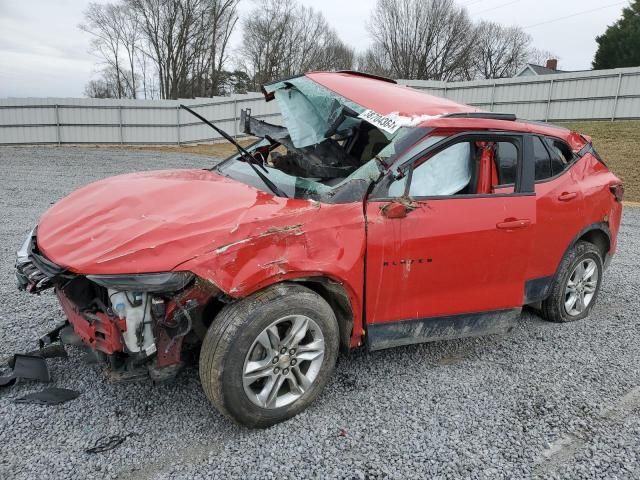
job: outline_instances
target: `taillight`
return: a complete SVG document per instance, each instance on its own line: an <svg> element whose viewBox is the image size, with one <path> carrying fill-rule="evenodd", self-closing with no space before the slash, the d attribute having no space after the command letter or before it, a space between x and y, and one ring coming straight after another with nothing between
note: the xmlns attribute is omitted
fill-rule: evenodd
<svg viewBox="0 0 640 480"><path fill-rule="evenodd" d="M618 202L622 202L624 195L624 185L622 184L615 184L617 185L612 185L610 186L610 190Z"/></svg>

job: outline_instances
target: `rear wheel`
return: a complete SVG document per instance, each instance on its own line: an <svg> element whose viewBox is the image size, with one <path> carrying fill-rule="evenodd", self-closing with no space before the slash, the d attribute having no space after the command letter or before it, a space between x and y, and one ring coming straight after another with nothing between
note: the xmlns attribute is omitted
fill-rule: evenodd
<svg viewBox="0 0 640 480"><path fill-rule="evenodd" d="M556 322L568 322L582 319L588 316L596 302L602 280L603 264L601 254L597 247L588 242L580 241L568 252L561 264L553 284L549 297L542 302L541 314L545 319Z"/></svg>
<svg viewBox="0 0 640 480"><path fill-rule="evenodd" d="M200 359L200 377L206 395L219 411L240 423L252 427L266 427L292 417L307 407L317 396L332 374L338 354L338 325L332 309L323 298L305 287L294 284L279 284L224 308L213 322L203 342Z"/></svg>

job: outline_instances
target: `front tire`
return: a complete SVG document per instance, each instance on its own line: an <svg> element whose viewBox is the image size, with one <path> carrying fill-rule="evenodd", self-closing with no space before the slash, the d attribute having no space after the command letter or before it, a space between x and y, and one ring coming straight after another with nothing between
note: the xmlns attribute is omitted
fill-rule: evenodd
<svg viewBox="0 0 640 480"><path fill-rule="evenodd" d="M337 321L334 313L326 301L312 290L298 284L278 284L225 307L214 320L204 339L200 355L200 378L205 394L219 411L239 423L251 427L264 428L288 419L302 411L316 398L331 376L337 359L339 338Z"/></svg>
<svg viewBox="0 0 640 480"><path fill-rule="evenodd" d="M589 242L579 241L569 251L563 259L553 283L550 294L542 303L541 314L546 320L563 323L580 320L588 316L595 305L602 281L603 271L603 263L601 254L597 247Z"/></svg>

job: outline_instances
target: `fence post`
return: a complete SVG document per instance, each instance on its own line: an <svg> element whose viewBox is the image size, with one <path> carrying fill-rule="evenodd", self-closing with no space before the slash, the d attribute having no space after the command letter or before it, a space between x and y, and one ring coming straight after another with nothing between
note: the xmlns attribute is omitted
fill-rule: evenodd
<svg viewBox="0 0 640 480"><path fill-rule="evenodd" d="M177 138L177 145L181 145L180 126L180 108L178 105L176 108L176 118Z"/></svg>
<svg viewBox="0 0 640 480"><path fill-rule="evenodd" d="M61 134L60 129L59 110L59 106L57 103L55 106L56 130L57 145L61 145Z"/></svg>
<svg viewBox="0 0 640 480"><path fill-rule="evenodd" d="M233 108L234 128L234 133L233 137L237 139L238 134L237 117L237 98L234 98L233 104Z"/></svg>
<svg viewBox="0 0 640 480"><path fill-rule="evenodd" d="M611 119L612 123L615 119L618 101L621 88L622 76L622 75L621 71L618 75L618 79L615 97L612 110Z"/></svg>
<svg viewBox="0 0 640 480"><path fill-rule="evenodd" d="M494 110L495 93L496 87L496 83L495 81L492 85L491 97L490 110L492 113Z"/></svg>
<svg viewBox="0 0 640 480"><path fill-rule="evenodd" d="M552 100L552 96L554 81L552 78L550 81L549 87L549 91L547 104L545 116L545 122L549 122L550 105Z"/></svg>
<svg viewBox="0 0 640 480"><path fill-rule="evenodd" d="M121 146L124 143L123 138L123 125L122 110L122 106L118 105L119 126L119 137Z"/></svg>

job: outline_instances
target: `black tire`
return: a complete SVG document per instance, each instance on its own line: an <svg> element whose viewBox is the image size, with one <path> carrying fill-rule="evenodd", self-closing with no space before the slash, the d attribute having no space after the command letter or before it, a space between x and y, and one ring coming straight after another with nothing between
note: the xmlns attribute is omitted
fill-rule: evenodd
<svg viewBox="0 0 640 480"><path fill-rule="evenodd" d="M200 378L206 396L222 414L243 425L254 428L265 428L293 417L306 408L318 395L332 375L338 355L339 341L339 331L335 314L327 302L320 296L305 286L289 283L275 285L239 301L225 306L216 317L208 330L201 348L199 367ZM251 401L245 391L243 383L243 371L248 352L261 332L279 318L288 315L303 315L313 320L320 329L324 338L324 356L317 376L309 388L292 404L278 408L262 408Z"/></svg>
<svg viewBox="0 0 640 480"><path fill-rule="evenodd" d="M559 323L565 323L583 319L589 315L596 303L603 277L603 263L601 253L597 247L591 243L583 241L579 241L567 252L560 265L552 285L550 295L542 302L540 314L546 320ZM598 278L593 297L582 313L575 315L570 315L565 308L565 290L570 276L578 264L588 259L593 260L597 267Z"/></svg>

